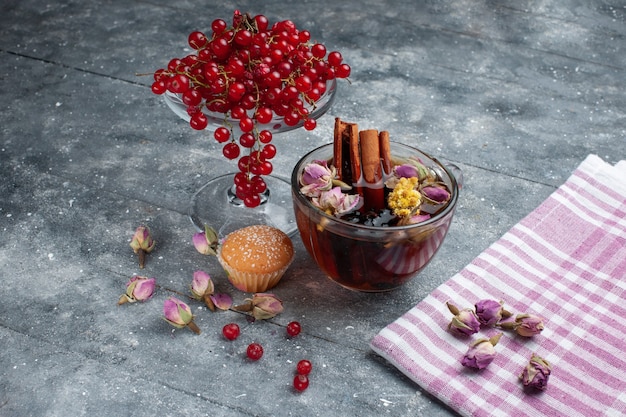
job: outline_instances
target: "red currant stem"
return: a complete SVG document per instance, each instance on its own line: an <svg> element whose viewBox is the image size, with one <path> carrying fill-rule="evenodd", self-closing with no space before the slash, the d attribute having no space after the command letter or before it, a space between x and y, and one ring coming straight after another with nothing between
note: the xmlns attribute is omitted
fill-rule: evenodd
<svg viewBox="0 0 626 417"><path fill-rule="evenodd" d="M188 328L196 334L200 334L201 332L200 328L192 321L190 321L187 325Z"/></svg>

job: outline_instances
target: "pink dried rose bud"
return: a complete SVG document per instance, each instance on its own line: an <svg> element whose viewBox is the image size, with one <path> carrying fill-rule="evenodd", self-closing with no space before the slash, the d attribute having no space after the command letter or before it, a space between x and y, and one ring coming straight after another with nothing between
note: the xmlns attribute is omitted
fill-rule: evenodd
<svg viewBox="0 0 626 417"><path fill-rule="evenodd" d="M156 285L155 278L150 278L139 276L134 276L126 283L126 292L120 298L118 302L118 306L127 302L145 301L151 298L155 290Z"/></svg>
<svg viewBox="0 0 626 417"><path fill-rule="evenodd" d="M489 365L494 359L496 354L495 347L503 333L499 333L489 339L483 338L477 340L471 344L461 361L462 365L466 367L478 369L483 369Z"/></svg>
<svg viewBox="0 0 626 417"><path fill-rule="evenodd" d="M430 202L434 204L442 204L447 202L450 198L450 193L444 186L434 185L429 185L422 188L421 191L423 197Z"/></svg>
<svg viewBox="0 0 626 417"><path fill-rule="evenodd" d="M189 327L194 333L199 334L200 330L193 321L193 315L189 306L182 301L174 297L171 297L164 301L163 310L165 320L172 325L177 328Z"/></svg>
<svg viewBox="0 0 626 417"><path fill-rule="evenodd" d="M195 249L200 253L206 255L216 255L219 243L217 232L213 229L207 225L205 225L205 229L203 232L195 233L192 239Z"/></svg>
<svg viewBox="0 0 626 417"><path fill-rule="evenodd" d="M519 335L525 337L531 337L540 333L544 328L543 318L535 315L524 313L526 314L520 314L516 316L515 321L501 322L498 326L507 330L514 330Z"/></svg>
<svg viewBox="0 0 626 417"><path fill-rule="evenodd" d="M543 318L535 315L529 314L521 314L516 316L516 325L515 331L520 335L526 337L531 337L540 333L544 328Z"/></svg>
<svg viewBox="0 0 626 417"><path fill-rule="evenodd" d="M540 390L545 390L547 387L548 379L551 372L551 366L548 361L535 354L533 354L530 359L529 362L522 372L519 377L521 379L524 386Z"/></svg>
<svg viewBox="0 0 626 417"><path fill-rule="evenodd" d="M279 314L283 311L283 305L281 300L273 294L267 293L255 293L251 299L246 299L243 304L233 307L234 310L250 313L255 319L263 320L272 318Z"/></svg>
<svg viewBox="0 0 626 417"><path fill-rule="evenodd" d="M448 325L448 331L458 336L468 336L477 333L480 329L480 323L473 310L471 309L466 309L460 310L454 305L449 302L447 302L448 309L454 316Z"/></svg>
<svg viewBox="0 0 626 417"><path fill-rule="evenodd" d="M205 304L211 311L215 311L215 306L210 296L214 293L214 285L208 273L199 270L194 272L192 281L191 286L192 297L197 300L203 300Z"/></svg>
<svg viewBox="0 0 626 417"><path fill-rule="evenodd" d="M332 181L336 174L335 168L329 168L326 161L314 161L314 162L305 166L300 180L301 186L301 192L308 197L319 197L322 191L327 191L331 189L333 184Z"/></svg>
<svg viewBox="0 0 626 417"><path fill-rule="evenodd" d="M150 229L146 226L138 226L131 240L130 245L133 250L139 257L139 265L140 269L143 269L145 265L145 255L153 250L155 246L156 242L151 236Z"/></svg>
<svg viewBox="0 0 626 417"><path fill-rule="evenodd" d="M360 198L358 194L346 194L342 192L341 188L337 186L327 191L322 192L319 197L315 197L311 199L311 203L326 213L330 215L338 216L342 214L347 213L357 208L360 201Z"/></svg>
<svg viewBox="0 0 626 417"><path fill-rule="evenodd" d="M475 309L476 315L481 324L487 326L492 327L499 323L503 318L507 318L511 316L511 313L507 311L503 308L503 302L489 299L479 301L475 305Z"/></svg>

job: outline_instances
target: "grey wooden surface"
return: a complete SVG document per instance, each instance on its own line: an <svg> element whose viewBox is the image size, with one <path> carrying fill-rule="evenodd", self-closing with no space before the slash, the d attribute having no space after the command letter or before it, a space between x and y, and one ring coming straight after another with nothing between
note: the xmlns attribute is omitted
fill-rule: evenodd
<svg viewBox="0 0 626 417"><path fill-rule="evenodd" d="M369 350L370 338L464 266L546 198L591 152L613 163L626 157L626 40L626 4L622 1L545 0L503 1L253 1L64 1L4 0L0 11L0 416L240 416L357 416L380 415L448 416L456 414ZM246 296L231 289L215 259L200 256L190 242L194 231L185 213L190 196L209 178L231 169L220 156L220 148L205 132L193 132L150 92L151 77L136 75L153 71L183 53L187 34L196 29L207 30L215 17L229 18L234 9L267 15L271 21L290 19L332 49L339 49L353 70L350 83L342 82L335 105L312 132L297 131L278 139L276 174L287 177L296 161L306 152L331 140L334 117L390 132L393 140L413 145L458 165L464 171L464 185L455 219L441 251L422 274L400 290L380 295L348 292L323 277L295 236L296 261L275 291L285 302L285 312L269 322L249 323L235 312L213 313L192 304L203 333L197 337L186 329L173 331L161 318L162 302L169 294L161 289L147 304L115 306L127 280L134 274L154 276L160 285L185 292L196 269L209 271L221 291L229 291L238 302ZM141 272L128 245L133 229L143 222L151 227L159 244ZM298 395L290 388L296 361L307 357L315 364L309 389ZM254 340L263 343L267 354L256 364L243 359L246 344ZM222 325L232 320L242 325L242 336L235 342L225 342L219 334ZM304 332L295 339L285 338L285 324L299 320Z"/></svg>

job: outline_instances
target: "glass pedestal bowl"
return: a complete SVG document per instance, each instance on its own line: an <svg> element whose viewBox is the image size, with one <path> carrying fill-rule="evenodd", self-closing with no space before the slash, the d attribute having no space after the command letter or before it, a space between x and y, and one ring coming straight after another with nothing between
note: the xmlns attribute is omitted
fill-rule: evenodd
<svg viewBox="0 0 626 417"><path fill-rule="evenodd" d="M291 187L288 179L273 175L263 176L268 188L261 196L261 204L254 208L246 207L235 194L234 177L236 171L213 178L200 187L191 199L188 211L189 218L196 229L202 231L205 225L211 225L222 237L236 229L255 224L264 224L276 227L291 236L297 229L291 204ZM326 90L314 105L308 105L309 118L318 119L330 109L335 99L338 83L334 79L328 81ZM242 134L238 129L238 120L231 119L222 113L209 112L206 108L204 112L210 122L206 129L211 132L223 125L233 126L233 133L237 138ZM257 125L258 130L270 130L274 136L273 141L280 140L281 134L302 127L303 121L295 125L286 125L282 117L275 116L270 123ZM182 119L188 122L190 117L180 95L167 92L163 96L169 108Z"/></svg>
<svg viewBox="0 0 626 417"><path fill-rule="evenodd" d="M300 192L300 179L304 167L315 160L332 160L333 144L328 144L316 149L303 157L294 168L291 179L293 203L297 225L302 240L308 252L323 272L332 280L348 289L369 292L378 292L392 290L401 286L416 276L429 262L434 256L443 242L453 218L458 198L459 186L452 170L435 159L415 148L405 145L392 142L391 147L392 158L406 158L410 156L419 158L423 164L435 171L451 192L451 197L447 205L426 221L410 225L378 227L349 222L325 213L313 205L308 197Z"/></svg>

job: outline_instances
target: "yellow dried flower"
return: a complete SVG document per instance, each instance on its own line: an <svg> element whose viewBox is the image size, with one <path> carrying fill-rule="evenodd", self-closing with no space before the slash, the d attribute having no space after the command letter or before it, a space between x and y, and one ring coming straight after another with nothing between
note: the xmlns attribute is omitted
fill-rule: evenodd
<svg viewBox="0 0 626 417"><path fill-rule="evenodd" d="M400 178L393 190L389 195L388 200L388 204L394 215L405 217L411 215L421 205L421 194L416 189L418 178L414 177L408 178Z"/></svg>

